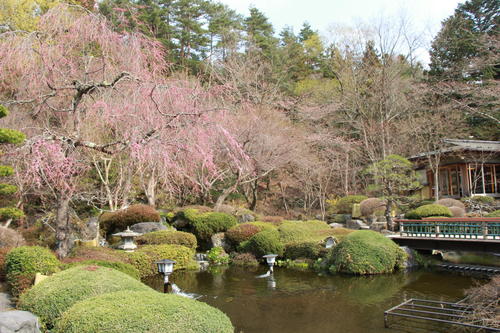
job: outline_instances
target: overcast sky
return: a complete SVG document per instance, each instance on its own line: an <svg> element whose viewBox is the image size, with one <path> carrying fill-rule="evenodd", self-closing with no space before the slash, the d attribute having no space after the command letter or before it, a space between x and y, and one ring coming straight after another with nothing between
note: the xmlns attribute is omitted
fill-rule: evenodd
<svg viewBox="0 0 500 333"><path fill-rule="evenodd" d="M341 24L356 24L356 22L365 21L382 16L393 16L403 12L409 18L418 30L425 31L428 43L439 29L441 21L452 14L458 3L464 2L457 0L220 0L241 14L248 16L248 8L253 5L263 12L273 24L277 33L286 25L292 26L295 32L299 31L304 21L308 22L324 36L328 37L329 26ZM422 54L420 59L424 62L428 62L428 55Z"/></svg>

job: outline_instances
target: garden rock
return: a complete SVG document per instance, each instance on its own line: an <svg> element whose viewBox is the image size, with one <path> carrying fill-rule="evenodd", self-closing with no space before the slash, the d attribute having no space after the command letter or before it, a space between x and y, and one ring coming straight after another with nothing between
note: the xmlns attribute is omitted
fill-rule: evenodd
<svg viewBox="0 0 500 333"><path fill-rule="evenodd" d="M403 267L408 268L414 267L418 266L418 263L417 263L414 251L410 248L406 246L399 247L404 250L407 254L408 255L407 258L403 264Z"/></svg>
<svg viewBox="0 0 500 333"><path fill-rule="evenodd" d="M249 214L243 214L238 216L238 222L240 223L253 222L255 221L255 217L253 215Z"/></svg>
<svg viewBox="0 0 500 333"><path fill-rule="evenodd" d="M141 222L143 223L138 223L131 226L130 229L135 232L143 234L152 232L156 231L165 230L168 228L166 226L160 223L156 222Z"/></svg>
<svg viewBox="0 0 500 333"><path fill-rule="evenodd" d="M328 225L332 228L344 228L344 225L340 223L331 223Z"/></svg>
<svg viewBox="0 0 500 333"><path fill-rule="evenodd" d="M211 239L212 247L221 247L225 249L225 251L229 247L225 237L225 233L221 232L219 233L217 233L211 236Z"/></svg>
<svg viewBox="0 0 500 333"><path fill-rule="evenodd" d="M24 311L19 311L8 311L0 313L0 333L40 333L38 318L30 312Z"/></svg>
<svg viewBox="0 0 500 333"><path fill-rule="evenodd" d="M362 229L366 230L370 228L370 227L361 220L353 219L354 220L350 220L347 222L347 226L348 228L357 230Z"/></svg>
<svg viewBox="0 0 500 333"><path fill-rule="evenodd" d="M370 230L376 231L380 232L380 231L388 229L387 228L387 222L373 222L370 226Z"/></svg>
<svg viewBox="0 0 500 333"><path fill-rule="evenodd" d="M90 240L95 239L98 237L99 233L99 219L96 215L96 217L91 217L87 222L84 229L82 232L83 239Z"/></svg>

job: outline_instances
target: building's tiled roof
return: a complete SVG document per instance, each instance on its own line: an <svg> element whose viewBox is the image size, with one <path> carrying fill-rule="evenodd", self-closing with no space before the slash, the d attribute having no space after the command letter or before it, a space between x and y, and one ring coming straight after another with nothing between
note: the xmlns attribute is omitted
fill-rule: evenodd
<svg viewBox="0 0 500 333"><path fill-rule="evenodd" d="M446 146L439 150L421 153L410 157L409 160L425 157L431 155L435 155L439 153L445 153L461 151L466 151L489 152L500 152L500 141L469 140L447 139L442 140Z"/></svg>

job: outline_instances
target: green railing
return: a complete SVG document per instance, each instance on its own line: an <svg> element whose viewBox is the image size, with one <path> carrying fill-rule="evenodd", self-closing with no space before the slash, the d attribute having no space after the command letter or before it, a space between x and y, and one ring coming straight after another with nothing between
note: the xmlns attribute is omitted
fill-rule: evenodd
<svg viewBox="0 0 500 333"><path fill-rule="evenodd" d="M400 235L403 237L421 237L471 239L491 240L500 239L500 218L432 218L434 219L414 220L399 220L400 228Z"/></svg>

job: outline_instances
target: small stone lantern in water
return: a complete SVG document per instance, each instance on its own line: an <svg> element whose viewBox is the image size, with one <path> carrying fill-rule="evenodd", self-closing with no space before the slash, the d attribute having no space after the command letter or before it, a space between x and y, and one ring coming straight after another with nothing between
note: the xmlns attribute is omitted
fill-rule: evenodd
<svg viewBox="0 0 500 333"><path fill-rule="evenodd" d="M264 255L263 258L265 258L269 266L269 270L270 274L273 274L273 268L275 261L275 260L277 256L276 254L267 254L269 255Z"/></svg>
<svg viewBox="0 0 500 333"><path fill-rule="evenodd" d="M134 242L133 238L140 236L141 234L133 231L128 227L127 226L127 230L124 231L119 233L113 234L113 236L117 236L122 238L122 244L119 245L118 248L123 250L127 252L133 252L137 247L137 246Z"/></svg>
<svg viewBox="0 0 500 333"><path fill-rule="evenodd" d="M176 262L172 260L166 259L164 259L159 261L155 262L157 264L158 270L159 273L164 275L164 293L168 293L169 285L170 285L169 280L169 275L172 274L174 265Z"/></svg>

